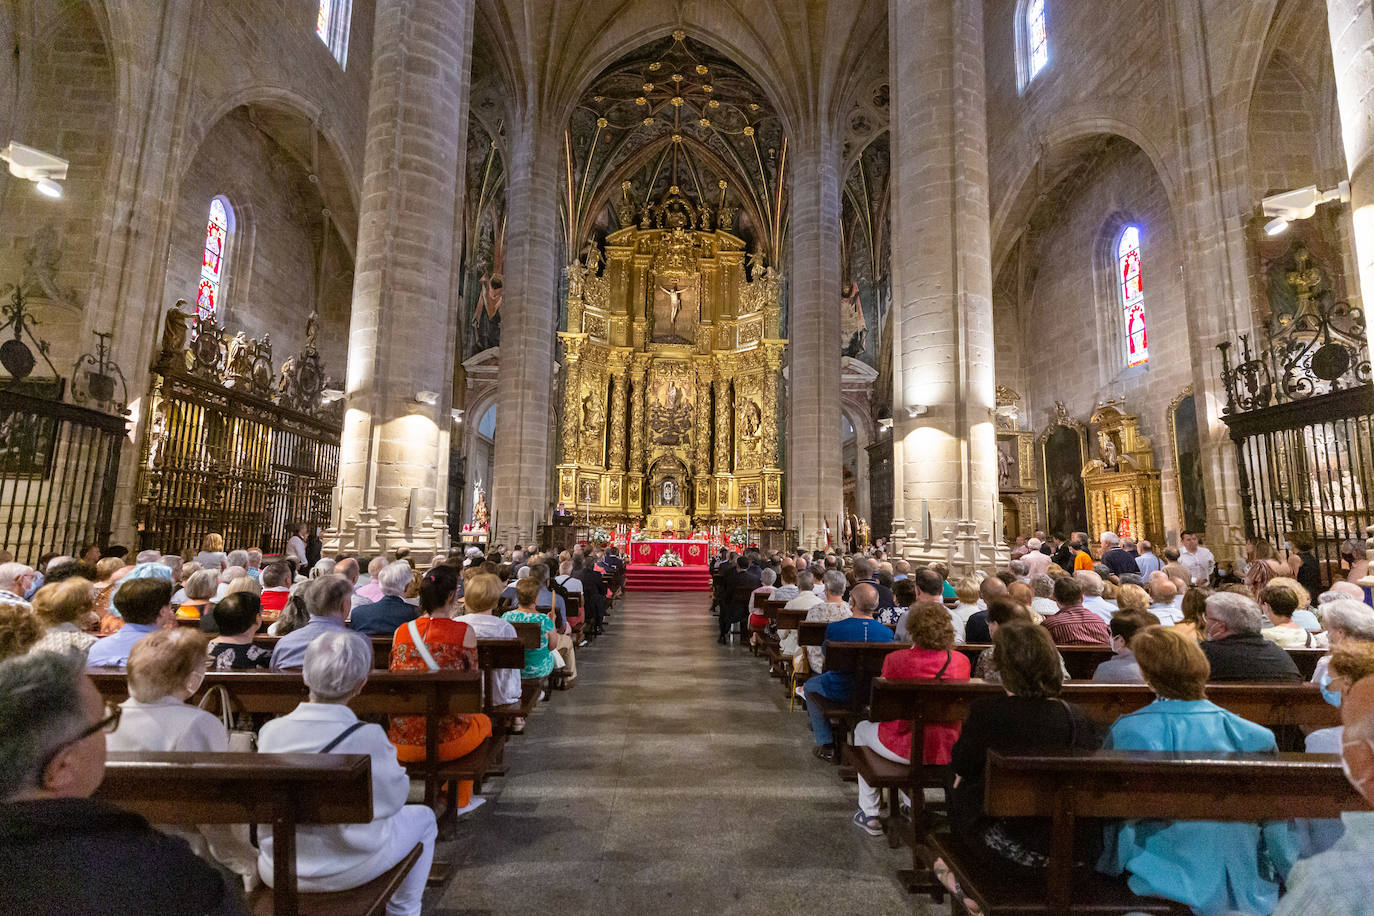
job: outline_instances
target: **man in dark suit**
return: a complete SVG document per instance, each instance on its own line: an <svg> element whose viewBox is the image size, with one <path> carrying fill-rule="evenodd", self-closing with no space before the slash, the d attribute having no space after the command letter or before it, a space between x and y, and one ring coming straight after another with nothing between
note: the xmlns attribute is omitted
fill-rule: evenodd
<svg viewBox="0 0 1374 916"><path fill-rule="evenodd" d="M876 566L869 557L860 556L855 558L853 566L856 579L855 585L866 584L873 586L879 597L878 610L895 607L895 603L891 589L879 583L875 576Z"/></svg>
<svg viewBox="0 0 1374 916"><path fill-rule="evenodd" d="M1207 638L1201 646L1211 668L1210 681L1255 681L1301 683L1302 677L1287 650L1260 635L1265 617L1258 604L1244 595L1228 592L1220 592L1207 598L1204 613Z"/></svg>
<svg viewBox="0 0 1374 916"><path fill-rule="evenodd" d="M761 586L761 572L758 566L751 564L749 556L740 556L733 570L728 570L722 581L723 593L718 642L723 645L728 643L727 637L735 623L742 623L746 620L753 591Z"/></svg>
<svg viewBox="0 0 1374 916"><path fill-rule="evenodd" d="M406 561L396 561L383 568L377 578L383 597L377 602L361 605L352 610L348 623L350 629L368 635L392 636L399 627L419 617L419 607L407 603L402 596L413 579L412 570Z"/></svg>
<svg viewBox="0 0 1374 916"><path fill-rule="evenodd" d="M565 506L564 501L559 501L554 511L553 516L557 524L566 524L567 520L571 518L571 512Z"/></svg>
<svg viewBox="0 0 1374 916"><path fill-rule="evenodd" d="M573 560L572 575L582 583L584 600L586 604L585 616L591 635L599 635L603 626L605 610L605 586L602 574L596 568L593 558L576 555Z"/></svg>

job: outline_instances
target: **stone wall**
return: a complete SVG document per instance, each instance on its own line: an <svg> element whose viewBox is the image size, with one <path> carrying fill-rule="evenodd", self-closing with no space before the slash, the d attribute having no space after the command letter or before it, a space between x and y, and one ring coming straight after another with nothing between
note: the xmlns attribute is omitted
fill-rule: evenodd
<svg viewBox="0 0 1374 916"><path fill-rule="evenodd" d="M0 141L12 140L70 160L61 200L39 195L32 182L12 177L0 168L0 286L21 281L39 288L30 292L39 336L52 346L50 356L60 374L68 375L77 354L90 350L94 342L78 334L96 254L101 211L107 200L106 172L115 113L114 71L99 28L87 4L47 4L46 14L32 25L40 40L21 43L22 54L8 55L0 83L7 101L17 96L22 103L14 108L0 102L6 111L0 124ZM0 14L0 35L10 34L6 49L15 47L16 25L9 4ZM47 374L41 362L34 375Z"/></svg>
<svg viewBox="0 0 1374 916"><path fill-rule="evenodd" d="M1179 278L1180 240L1165 192L1144 152L1121 140L1086 175L1075 191L1060 203L1056 220L1043 231L1036 255L1040 270L1023 312L1025 391L1036 431L1045 428L1056 401L1063 401L1072 417L1086 423L1099 401L1124 397L1126 410L1141 417L1141 430L1152 438L1157 466L1165 472L1162 479L1166 525L1175 532L1180 524L1166 409L1192 378L1183 290ZM1149 360L1146 366L1121 369L1122 337L1116 318L1121 304L1116 293L1114 252L1120 229L1128 224L1141 228L1143 284L1148 334Z"/></svg>
<svg viewBox="0 0 1374 916"><path fill-rule="evenodd" d="M349 321L351 286L337 281L341 269L351 279L351 263L339 264L343 244L331 222L327 243L320 196L305 168L255 123L248 108L238 108L212 128L183 178L175 211L163 302L169 304L181 297L193 304L200 271L209 202L217 195L224 195L234 209L235 225L228 244L218 321L232 334L242 330L255 339L270 332L276 365L303 346L306 317L318 306L321 318L320 346L327 370L342 379ZM320 295L320 252L332 253L326 274L330 280Z"/></svg>

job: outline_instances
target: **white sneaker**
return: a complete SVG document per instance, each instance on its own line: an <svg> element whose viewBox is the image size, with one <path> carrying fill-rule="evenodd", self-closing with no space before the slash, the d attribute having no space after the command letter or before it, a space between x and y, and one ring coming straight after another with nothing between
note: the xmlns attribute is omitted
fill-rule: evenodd
<svg viewBox="0 0 1374 916"><path fill-rule="evenodd" d="M460 817L470 813L478 809L486 802L485 798L478 796L473 796L467 805L456 810L455 816Z"/></svg>
<svg viewBox="0 0 1374 916"><path fill-rule="evenodd" d="M804 689L803 685L797 685L794 689L794 694L797 698L805 700Z"/></svg>

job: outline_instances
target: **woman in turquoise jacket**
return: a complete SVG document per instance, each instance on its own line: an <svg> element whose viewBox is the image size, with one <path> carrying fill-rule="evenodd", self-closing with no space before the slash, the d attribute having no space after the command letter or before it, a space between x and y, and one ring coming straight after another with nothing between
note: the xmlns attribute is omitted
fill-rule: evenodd
<svg viewBox="0 0 1374 916"><path fill-rule="evenodd" d="M1235 911L1248 914L1268 914L1277 906L1279 882L1297 858L1297 844L1286 821L1261 824L1232 822L1134 820L1107 825L1099 870L1112 876L1127 872L1132 892L1180 901L1205 916ZM1273 732L1223 709L1203 698L1210 667L1196 641L1168 628L1152 627L1137 633L1130 645L1147 682L1159 698L1143 709L1120 717L1110 728L1105 749L1170 751L1278 752Z"/></svg>

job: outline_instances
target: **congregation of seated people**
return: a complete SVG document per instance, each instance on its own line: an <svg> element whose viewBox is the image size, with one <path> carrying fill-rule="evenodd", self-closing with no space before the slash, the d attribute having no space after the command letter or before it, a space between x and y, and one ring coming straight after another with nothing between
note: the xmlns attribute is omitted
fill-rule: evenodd
<svg viewBox="0 0 1374 916"><path fill-rule="evenodd" d="M266 556L258 549L225 550L223 538L213 533L182 556L86 545L74 556L45 557L34 568L3 557L0 563L0 849L0 912L47 914L88 912L241 913L259 887L274 888L273 832L270 825L151 826L142 818L92 796L102 783L107 751L219 753L256 746L256 753L361 754L370 757L373 818L369 824L305 825L296 829L296 889L303 894L343 891L367 885L420 848L418 857L390 892L387 914L419 914L442 814L461 818L483 805L471 779L458 780L452 809L411 803L410 765L425 762L432 742L440 761L460 760L494 737L495 719L478 712L439 716L433 743L424 715L357 716L347 704L363 690L378 661L373 638L391 640L385 666L392 672L479 671L479 639L516 640L516 623L537 627L538 643L524 646L524 665L491 670L486 708L519 707L530 683L544 702L553 675L560 690L576 686L576 653L605 629L624 567L614 548L580 547L560 553L470 546L419 569L404 555L308 557L291 542L283 556ZM277 718L208 711L196 702L208 672L299 672L309 699ZM122 673L129 699L108 707L88 674ZM503 727L507 735L524 731L525 716L511 716Z"/></svg>
<svg viewBox="0 0 1374 916"><path fill-rule="evenodd" d="M722 644L739 635L781 661L788 690L806 703L814 756L836 764L842 742L903 765L912 747L923 747L923 765L943 768L950 828L1003 863L1008 875L1045 875L1051 850L1049 819L989 817L983 808L987 755L1078 749L1273 753L1280 749L1343 755L1353 786L1374 798L1374 625L1363 543L1342 544L1343 567L1326 588L1313 574L1309 538L1289 535L1290 558L1281 560L1266 541L1251 540L1244 565L1221 569L1195 532L1157 554L1154 545L1104 533L1095 557L1086 533L1019 539L1006 568L952 577L944 563L914 564L876 548L854 553L826 550L773 553L722 550L712 563L714 601ZM1167 898L1203 914L1368 912L1369 878L1339 877L1342 862L1366 874L1374 846L1374 813L1347 812L1340 821L1315 824L1166 821L1113 822L1077 832L1074 858L1107 875L1122 876L1135 894ZM882 660L882 678L999 683L1004 694L974 699L963 722L925 723L922 741L912 745L910 721L853 721L848 735L837 735L833 709L850 705L859 687L850 671L825 669L826 644L851 642L896 643ZM1290 650L1324 652L1310 677L1329 704L1342 707L1346 726L1300 732L1253 723L1207 700L1208 684L1298 685L1304 678ZM1146 685L1155 701L1106 725L1095 723L1062 694L1071 679L1065 654L1100 648L1100 661L1079 676L1104 685ZM853 826L874 837L885 835L885 818L899 818L859 773ZM981 912L948 863L936 858L930 873L969 914ZM798 630L780 624L778 614L804 611L803 621L825 623L824 644L802 646ZM1321 902L1359 900L1357 908L1322 907ZM905 811L912 799L900 791L893 796Z"/></svg>

